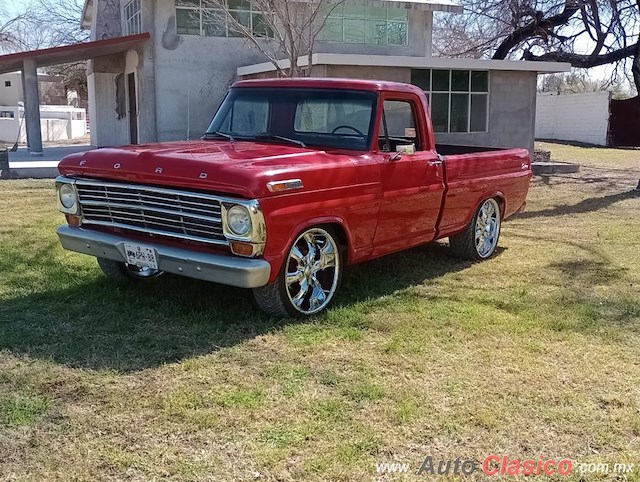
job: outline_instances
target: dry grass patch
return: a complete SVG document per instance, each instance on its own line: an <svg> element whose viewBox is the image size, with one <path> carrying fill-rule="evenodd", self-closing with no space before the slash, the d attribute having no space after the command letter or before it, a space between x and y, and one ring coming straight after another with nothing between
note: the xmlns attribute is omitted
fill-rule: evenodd
<svg viewBox="0 0 640 482"><path fill-rule="evenodd" d="M516 457L569 457L579 462L640 463L640 263L637 184L638 152L548 145L558 160L582 160L585 166L580 174L535 179L527 212L505 225L498 257L478 265L448 258L446 243L423 247L359 266L347 273L337 305L326 314L305 322L268 319L253 306L250 292L173 277L134 290L115 286L103 278L93 260L60 250L53 231L62 221L56 210L50 181L0 182L0 461L0 478L23 480L104 480L319 481L416 480L415 475L376 475L376 462L404 462L415 472L424 457L481 459L493 452ZM569 481L618 480L613 476L575 475ZM640 480L637 471L625 480Z"/></svg>

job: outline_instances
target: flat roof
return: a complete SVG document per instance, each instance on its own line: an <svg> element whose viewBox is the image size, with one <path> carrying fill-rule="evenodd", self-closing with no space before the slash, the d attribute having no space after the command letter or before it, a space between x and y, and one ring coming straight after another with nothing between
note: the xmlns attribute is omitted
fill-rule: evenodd
<svg viewBox="0 0 640 482"><path fill-rule="evenodd" d="M90 59L97 57L126 51L150 38L150 34L147 32L139 34L83 43L74 44L58 47L14 53L0 56L0 74L18 71L22 69L23 61L29 59L35 61L38 67L54 65Z"/></svg>
<svg viewBox="0 0 640 482"><path fill-rule="evenodd" d="M368 0L366 4L392 4L400 8L425 10L430 11L442 11L454 13L463 13L463 6L451 0Z"/></svg>
<svg viewBox="0 0 640 482"><path fill-rule="evenodd" d="M500 60L430 57L395 56L322 53L313 54L313 65L341 65L350 66L422 68L476 70L530 71L541 73L549 73L568 72L572 69L570 63L553 62ZM270 62L266 62L237 68L237 76L246 76L275 71L275 66ZM298 65L303 67L309 64L307 55L299 58ZM289 68L290 60L280 60L279 64L281 68Z"/></svg>

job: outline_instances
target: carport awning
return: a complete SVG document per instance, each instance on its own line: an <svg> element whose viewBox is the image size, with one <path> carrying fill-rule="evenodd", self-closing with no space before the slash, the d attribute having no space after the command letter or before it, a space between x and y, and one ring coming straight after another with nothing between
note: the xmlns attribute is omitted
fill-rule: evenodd
<svg viewBox="0 0 640 482"><path fill-rule="evenodd" d="M127 51L150 38L150 34L148 32L139 34L114 38L45 49L9 54L0 56L0 74L22 70L24 60L33 60L38 67L48 66L80 61Z"/></svg>

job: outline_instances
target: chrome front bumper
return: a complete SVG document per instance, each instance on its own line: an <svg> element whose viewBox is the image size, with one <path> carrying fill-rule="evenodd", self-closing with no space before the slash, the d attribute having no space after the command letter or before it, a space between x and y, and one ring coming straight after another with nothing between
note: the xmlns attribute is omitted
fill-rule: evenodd
<svg viewBox="0 0 640 482"><path fill-rule="evenodd" d="M255 259L204 253L152 243L142 243L156 249L159 270L193 278L244 288L254 288L266 285L269 279L271 268L269 263L262 259ZM125 262L126 258L124 247L124 243L140 243L140 241L119 236L86 229L67 226L61 226L57 232L63 247L68 250L121 262Z"/></svg>

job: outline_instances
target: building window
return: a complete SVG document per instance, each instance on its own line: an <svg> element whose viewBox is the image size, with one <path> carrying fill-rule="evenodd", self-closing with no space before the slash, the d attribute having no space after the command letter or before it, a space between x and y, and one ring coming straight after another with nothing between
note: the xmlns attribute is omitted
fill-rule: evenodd
<svg viewBox="0 0 640 482"><path fill-rule="evenodd" d="M138 34L142 32L141 21L141 9L140 0L132 0L124 6L124 15L126 22L125 27L125 31L127 35L131 35Z"/></svg>
<svg viewBox="0 0 640 482"><path fill-rule="evenodd" d="M12 82L10 81L5 81L5 87L10 87L12 86Z"/></svg>
<svg viewBox="0 0 640 482"><path fill-rule="evenodd" d="M12 111L0 111L0 119L12 119L15 117L15 113Z"/></svg>
<svg viewBox="0 0 640 482"><path fill-rule="evenodd" d="M325 25L320 34L320 40L332 42L378 45L406 46L408 42L408 10L403 8L372 6L359 6L343 4L334 7L327 16Z"/></svg>
<svg viewBox="0 0 640 482"><path fill-rule="evenodd" d="M257 10L250 0L176 0L176 12L177 34L196 35L219 37L239 37L244 36L238 30L236 23L248 29L256 36L273 38L274 34L270 26L265 19L267 13ZM229 14L233 19L229 19Z"/></svg>
<svg viewBox="0 0 640 482"><path fill-rule="evenodd" d="M434 131L438 133L455 133L488 132L489 94L489 71L423 69L412 69L411 82L425 91L429 100Z"/></svg>

